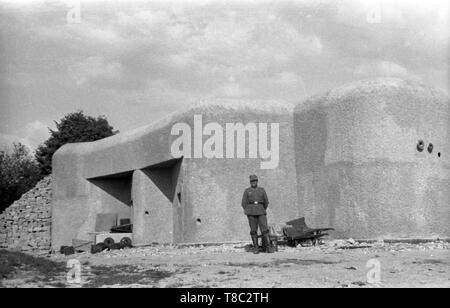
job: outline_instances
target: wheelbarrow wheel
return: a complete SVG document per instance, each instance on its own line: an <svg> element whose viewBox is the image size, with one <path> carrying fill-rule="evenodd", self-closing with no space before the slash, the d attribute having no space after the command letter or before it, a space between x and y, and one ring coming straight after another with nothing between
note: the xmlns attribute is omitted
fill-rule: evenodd
<svg viewBox="0 0 450 308"><path fill-rule="evenodd" d="M291 239L288 239L287 241L287 245L290 247L295 247L295 241Z"/></svg>
<svg viewBox="0 0 450 308"><path fill-rule="evenodd" d="M107 248L111 248L111 246L115 243L113 238L109 237L107 238L103 241L103 242Z"/></svg>
<svg viewBox="0 0 450 308"><path fill-rule="evenodd" d="M305 240L307 241L303 241L299 244L303 247L310 247L315 246L315 240Z"/></svg>
<svg viewBox="0 0 450 308"><path fill-rule="evenodd" d="M122 246L123 247L132 247L132 240L128 237L123 237L120 241L120 243Z"/></svg>

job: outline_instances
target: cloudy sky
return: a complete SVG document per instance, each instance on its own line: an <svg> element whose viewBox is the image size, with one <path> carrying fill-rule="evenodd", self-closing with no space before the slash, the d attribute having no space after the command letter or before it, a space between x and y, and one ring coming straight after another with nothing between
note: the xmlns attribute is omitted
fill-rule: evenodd
<svg viewBox="0 0 450 308"><path fill-rule="evenodd" d="M34 148L49 136L47 127L54 127L53 121L79 109L92 116L105 115L116 130L125 131L147 124L195 101L216 98L281 99L297 103L303 98L355 80L384 76L418 78L449 93L450 50L449 0L443 0L376 0L362 1L358 0L252 1L67 1L24 1L0 0L0 146L18 140Z"/></svg>

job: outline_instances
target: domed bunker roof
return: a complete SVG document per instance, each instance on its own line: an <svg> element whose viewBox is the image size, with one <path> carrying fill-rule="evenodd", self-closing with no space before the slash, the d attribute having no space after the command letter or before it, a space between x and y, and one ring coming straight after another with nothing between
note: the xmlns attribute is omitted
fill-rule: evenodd
<svg viewBox="0 0 450 308"><path fill-rule="evenodd" d="M427 144L432 143L436 151L432 154L450 153L450 99L444 92L418 81L393 78L380 78L380 79L361 81L339 87L324 94L314 96L296 105L294 115L297 149L297 155L322 155L326 164L339 161L366 161L376 159L384 159L398 161L412 161L417 159L416 146L420 139ZM306 144L314 144L313 150L316 154L299 148ZM440 158L448 164L449 154L446 159Z"/></svg>

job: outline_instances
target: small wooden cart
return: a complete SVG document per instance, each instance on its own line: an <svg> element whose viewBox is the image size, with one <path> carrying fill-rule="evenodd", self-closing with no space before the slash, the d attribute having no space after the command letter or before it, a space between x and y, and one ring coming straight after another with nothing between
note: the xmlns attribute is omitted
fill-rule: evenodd
<svg viewBox="0 0 450 308"><path fill-rule="evenodd" d="M311 228L306 225L305 219L306 218L302 217L297 219L289 221L286 224L287 226L283 228L284 240L288 246L295 247L299 244L305 246L309 244L316 245L322 237L328 235L328 233L323 233L327 231L334 230L333 228Z"/></svg>

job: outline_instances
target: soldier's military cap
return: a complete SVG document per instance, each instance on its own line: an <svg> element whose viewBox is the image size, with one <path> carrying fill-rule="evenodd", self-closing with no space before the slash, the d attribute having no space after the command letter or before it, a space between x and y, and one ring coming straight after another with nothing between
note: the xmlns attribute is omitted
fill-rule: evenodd
<svg viewBox="0 0 450 308"><path fill-rule="evenodd" d="M258 181L258 177L255 175L254 174L250 175L249 179L250 177L250 182L257 181Z"/></svg>

